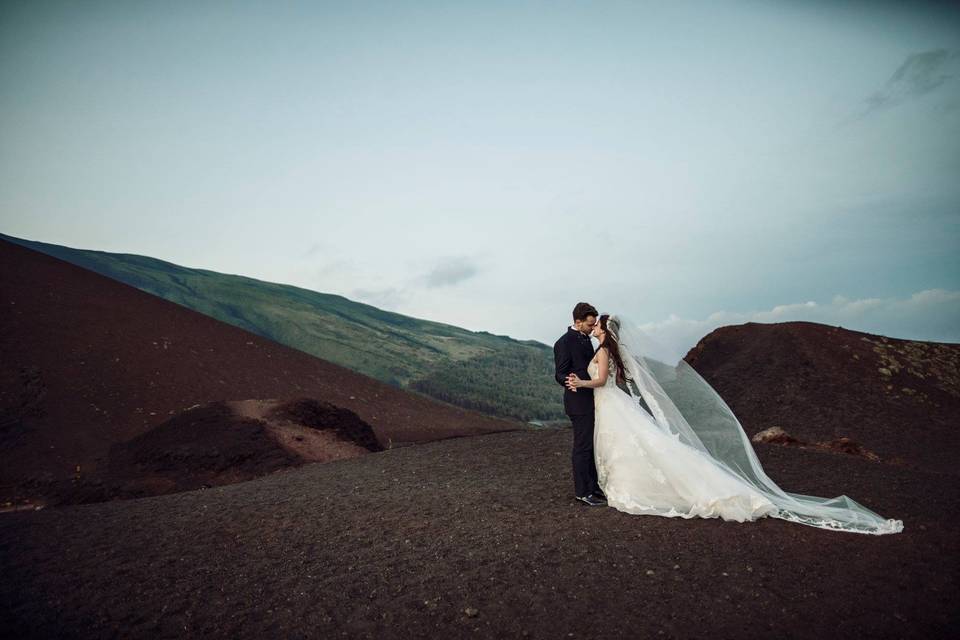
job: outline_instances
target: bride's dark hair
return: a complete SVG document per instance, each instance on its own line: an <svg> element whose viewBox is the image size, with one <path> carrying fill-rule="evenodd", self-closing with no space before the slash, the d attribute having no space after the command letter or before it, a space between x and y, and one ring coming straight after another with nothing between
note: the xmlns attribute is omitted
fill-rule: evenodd
<svg viewBox="0 0 960 640"><path fill-rule="evenodd" d="M607 347L609 356L613 359L617 369L617 381L621 383L626 383L625 367L620 353L619 344L614 336L609 332L608 325L609 314L604 314L599 316L598 321L605 335L603 342L598 348L597 351L601 348Z"/></svg>

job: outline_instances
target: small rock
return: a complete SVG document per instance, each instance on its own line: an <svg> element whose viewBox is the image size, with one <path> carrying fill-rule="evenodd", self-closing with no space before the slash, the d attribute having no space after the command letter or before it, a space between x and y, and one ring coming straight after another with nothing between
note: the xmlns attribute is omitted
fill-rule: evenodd
<svg viewBox="0 0 960 640"><path fill-rule="evenodd" d="M798 443L797 439L791 436L779 426L773 426L756 433L751 439L752 442L761 443L784 444L791 444Z"/></svg>
<svg viewBox="0 0 960 640"><path fill-rule="evenodd" d="M468 607L464 609L464 613L469 617L474 618L472 617L477 617L479 612L476 608Z"/></svg>
<svg viewBox="0 0 960 640"><path fill-rule="evenodd" d="M653 575L655 574L654 570L647 569L645 573L649 576L649 575Z"/></svg>

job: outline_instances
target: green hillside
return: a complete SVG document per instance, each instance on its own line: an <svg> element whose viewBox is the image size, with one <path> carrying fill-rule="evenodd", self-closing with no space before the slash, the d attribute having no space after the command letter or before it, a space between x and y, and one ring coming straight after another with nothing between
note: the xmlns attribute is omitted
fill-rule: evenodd
<svg viewBox="0 0 960 640"><path fill-rule="evenodd" d="M453 404L494 415L527 421L563 419L560 388L552 378L552 349L540 343L469 330L389 312L339 296L240 276L184 267L150 257L73 248L22 239L0 234L1 238L81 266L202 313L388 383Z"/></svg>

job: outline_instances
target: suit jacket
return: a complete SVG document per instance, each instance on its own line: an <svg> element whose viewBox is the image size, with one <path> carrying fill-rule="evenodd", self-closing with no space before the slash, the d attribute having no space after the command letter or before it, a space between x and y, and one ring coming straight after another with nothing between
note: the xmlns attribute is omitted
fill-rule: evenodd
<svg viewBox="0 0 960 640"><path fill-rule="evenodd" d="M570 327L565 334L558 339L554 346L555 370L555 379L564 389L563 399L565 412L568 416L590 414L594 412L593 388L580 388L575 392L567 389L565 383L567 375L572 372L576 374L581 380L591 380L587 368L595 353L592 343L589 337Z"/></svg>

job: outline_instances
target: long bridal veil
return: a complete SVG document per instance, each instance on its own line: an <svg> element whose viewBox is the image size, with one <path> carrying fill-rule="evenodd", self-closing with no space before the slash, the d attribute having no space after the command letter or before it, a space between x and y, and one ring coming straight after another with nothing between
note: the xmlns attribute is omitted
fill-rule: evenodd
<svg viewBox="0 0 960 640"><path fill-rule="evenodd" d="M676 365L666 364L673 359L663 346L622 315L610 315L607 328L619 344L628 380L626 385L630 395L650 413L659 428L676 439L710 456L722 468L753 486L778 507L778 511L770 516L815 527L875 535L900 532L903 528L902 520L886 519L846 496L827 498L784 492L765 474L745 432L730 408L708 383L680 357Z"/></svg>

